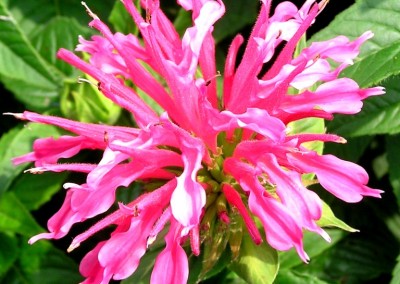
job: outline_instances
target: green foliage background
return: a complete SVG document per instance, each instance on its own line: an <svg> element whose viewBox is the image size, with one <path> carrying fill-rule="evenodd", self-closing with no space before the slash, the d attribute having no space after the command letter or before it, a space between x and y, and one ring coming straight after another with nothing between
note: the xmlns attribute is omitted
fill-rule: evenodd
<svg viewBox="0 0 400 284"><path fill-rule="evenodd" d="M224 255L202 283L270 283L275 279L275 283L400 283L399 245L400 241L400 74L400 0L358 0L355 4L340 14L325 28L313 35L310 41L327 39L343 34L353 39L367 30L372 30L376 36L364 45L361 54L356 63L342 74L354 79L363 87L383 85L388 94L366 100L362 113L355 116L336 116L332 122L327 123L327 132L344 136L349 142L345 145L326 145L325 151L360 164L371 174L370 186L386 190L381 200L366 199L360 204L345 204L315 188L336 215L361 232L349 233L336 229L328 229L333 241L329 244L313 234L305 234L305 247L313 261L306 266L293 251L276 254L268 247L255 247L245 240L241 258L232 264ZM1 0L0 5L0 106L1 112L20 112L26 109L43 113L58 115L89 122L131 124L129 116L106 100L91 86L74 84L80 72L56 59L55 52L62 47L73 50L79 34L87 38L95 32L87 27L89 18L78 0ZM3 117L0 121L1 132L0 147L0 282L5 283L76 283L82 280L77 265L82 256L96 243L96 239L68 256L65 252L69 240L52 242L41 241L32 246L26 244L29 237L43 231L48 218L58 209L64 194L62 186L66 179L79 181L80 176L48 173L39 176L23 174L26 165L16 167L11 164L10 158L29 152L33 141L39 137L58 136L61 132L52 126L21 123L10 117ZM239 32L247 34L256 17L259 4L258 0L226 0L227 14L216 26L214 34L219 45L217 49L218 61L221 65L232 36ZM88 0L87 4L116 31L136 33L134 25L121 8L119 1L107 0L102 1ZM161 1L170 17L174 19L178 30L182 32L188 23L187 13L177 8L173 1ZM122 283L145 283L156 251L147 254L135 275ZM318 28L318 22L331 15L339 0L332 0L313 26ZM193 269L189 281L196 282L201 269L201 261L190 258ZM330 225L329 220L324 220L324 225ZM74 228L74 232L84 228Z"/></svg>

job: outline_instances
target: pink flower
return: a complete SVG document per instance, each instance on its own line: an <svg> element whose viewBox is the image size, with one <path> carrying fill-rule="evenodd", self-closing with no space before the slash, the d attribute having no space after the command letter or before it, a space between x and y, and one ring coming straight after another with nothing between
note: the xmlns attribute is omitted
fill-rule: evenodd
<svg viewBox="0 0 400 284"><path fill-rule="evenodd" d="M112 223L116 228L108 239L98 244L82 261L80 269L86 283L106 283L112 279L124 279L134 273L146 251L161 234L165 235L165 249L157 256L151 278L152 283L186 283L189 273L186 242L189 242L194 255L201 253L200 244L210 232L202 222L206 218L229 223L232 211L239 212L253 240L258 244L264 240L251 215L258 216L264 228L266 241L277 250L295 249L306 263L309 259L303 247L303 229L315 232L329 241L329 236L316 223L322 216L322 202L316 193L306 188L302 181L302 174L314 173L322 186L335 196L347 202L358 202L365 196L380 197L381 191L367 187L368 175L358 166L330 155L321 155L305 147L303 143L316 141L342 143L345 139L331 134L289 133L288 123L310 117L332 119L334 113L351 114L360 112L364 98L384 93L382 87L360 89L356 82L348 78L338 78L339 73L357 57L361 43L373 36L369 31L353 42L342 36L325 42L313 43L293 59L293 52L298 42L326 3L309 0L299 10L290 2L281 3L271 14L271 1L263 0L259 17L249 38L243 57L237 58L238 50L245 40L239 35L235 37L228 52L223 75L223 92L217 95L215 50L212 34L214 24L226 12L222 0L182 0L177 2L186 10L192 10L193 26L188 28L181 39L171 23L159 7L159 1L141 1L149 16L145 20L130 0L122 0L140 30L141 37L112 33L104 23L88 9L93 19L89 24L103 35L87 40L81 38L77 50L90 53L89 64L70 51L61 49L57 56L91 76L104 95L130 112L138 128L88 124L27 112L14 116L29 121L55 125L72 133L58 138L42 138L34 141L33 152L14 159L14 163L35 162L35 167L30 172L55 171L74 171L88 174L85 184L65 184L67 195L61 208L48 222L48 232L32 237L30 243L43 239L64 237L73 225L109 211L116 200L115 191L120 187L127 187L133 183L142 183L142 194L128 205L119 204L119 208L73 240L70 250ZM71 158L84 149L102 150L102 160L96 164L59 163L60 159ZM165 111L159 116L125 81L129 81L144 92ZM286 43L274 62L270 62L280 43ZM264 63L269 63L271 68L262 74ZM289 94L288 88L297 90L297 95ZM328 61L335 61L338 67L332 67Z"/></svg>

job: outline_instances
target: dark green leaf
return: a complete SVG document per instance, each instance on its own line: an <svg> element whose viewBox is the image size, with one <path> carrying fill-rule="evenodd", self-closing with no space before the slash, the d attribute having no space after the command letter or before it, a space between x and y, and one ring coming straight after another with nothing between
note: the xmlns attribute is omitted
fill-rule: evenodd
<svg viewBox="0 0 400 284"><path fill-rule="evenodd" d="M277 251L264 242L260 245L256 246L248 234L245 234L243 238L242 244L240 252L239 260L232 263L229 267L239 276L249 283L273 283L278 271L279 265Z"/></svg>
<svg viewBox="0 0 400 284"><path fill-rule="evenodd" d="M4 2L0 2L0 16L4 17L0 21L0 79L8 89L15 93L15 96L29 107L37 109L44 109L50 107L54 104L59 92L60 82L59 77L51 72L50 68L28 40L19 27L14 17L7 9Z"/></svg>
<svg viewBox="0 0 400 284"><path fill-rule="evenodd" d="M234 35L243 28L247 25L252 25L255 21L260 6L258 1L240 0L225 0L224 3L226 7L226 12L224 16L216 23L214 32L213 33L216 43L230 36Z"/></svg>
<svg viewBox="0 0 400 284"><path fill-rule="evenodd" d="M12 158L29 153L32 149L32 144L35 139L42 136L47 137L51 136L55 137L59 135L59 133L55 127L51 126L32 123L28 123L24 128L16 127L3 136L0 140L0 194L6 191L9 187L16 176L20 174L27 165L14 166L11 161Z"/></svg>
<svg viewBox="0 0 400 284"><path fill-rule="evenodd" d="M42 205L50 200L54 193L62 189L62 185L64 181L67 176L67 173L57 173L47 172L39 175L35 175L27 173L19 177L15 182L12 189L15 194L28 210L37 210Z"/></svg>
<svg viewBox="0 0 400 284"><path fill-rule="evenodd" d="M29 38L36 36L35 32L40 32L40 27L45 26L48 22L57 17L67 17L76 19L80 25L86 27L91 19L88 15L81 3L81 1L73 0L64 0L60 1L48 0L37 0L33 1L19 0L2 0L11 12L23 31L24 31ZM102 20L106 20L116 0L106 0L102 1L92 0L86 0L87 5L91 8L93 12L97 14Z"/></svg>
<svg viewBox="0 0 400 284"><path fill-rule="evenodd" d="M130 33L135 34L139 31L138 30L131 16L125 8L122 2L120 1L116 1L112 10L109 17L109 21L112 25L114 29L116 32L120 32L126 34Z"/></svg>
<svg viewBox="0 0 400 284"><path fill-rule="evenodd" d="M78 42L78 35L81 35L86 38L90 33L89 29L80 25L75 18L55 17L41 27L40 32L35 32L35 36L31 37L32 44L40 54L49 64L53 66L61 73L66 76L76 75L76 69L70 65L56 58L56 52L61 48L65 48L71 50L75 49Z"/></svg>
<svg viewBox="0 0 400 284"><path fill-rule="evenodd" d="M212 268L207 270L207 273L204 273L204 269L207 265L207 261L204 254L206 249L207 249L208 243L203 243L200 256L196 256L192 254L188 257L189 261L189 276L188 283L192 284L201 282L209 283L216 282L214 281L217 277L219 283L221 271L227 271L227 265L232 261L232 256L227 246L220 256L218 260L212 267Z"/></svg>
<svg viewBox="0 0 400 284"><path fill-rule="evenodd" d="M6 192L0 199L0 231L7 232L13 232L21 234L29 237L38 233L43 229L38 225L29 212L24 206L18 199L13 192Z"/></svg>
<svg viewBox="0 0 400 284"><path fill-rule="evenodd" d="M359 61L353 65L345 69L341 76L345 77L349 77L353 79L358 83L360 87L364 88L372 86L377 84L381 82L391 76L396 75L400 73L400 41L394 43L389 46L382 49L363 58Z"/></svg>
<svg viewBox="0 0 400 284"><path fill-rule="evenodd" d="M248 282L246 282L242 279L233 271L229 271L226 276L224 280L221 284L245 284Z"/></svg>
<svg viewBox="0 0 400 284"><path fill-rule="evenodd" d="M192 17L191 13L181 8L178 13L177 16L174 21L174 26L181 37L183 35L187 28L190 28L188 27L192 26Z"/></svg>
<svg viewBox="0 0 400 284"><path fill-rule="evenodd" d="M312 284L326 284L329 283L324 281L320 279L319 279L315 276L304 273L302 273L294 271L287 271L287 270L279 273L276 280L276 283L285 284L305 284L303 283Z"/></svg>
<svg viewBox="0 0 400 284"><path fill-rule="evenodd" d="M400 114L400 76L395 76L382 83L386 89L386 95L370 98L365 101L363 110L360 114L349 116L338 115L332 122L327 123L328 131L334 133L347 137L354 137L366 135L383 134L394 134L400 132L400 119L398 119Z"/></svg>
<svg viewBox="0 0 400 284"><path fill-rule="evenodd" d="M65 284L78 283L83 280L78 271L78 267L75 262L68 257L65 253L53 247L50 242L42 240L32 245L27 244L26 240L25 240L21 250L20 263L21 269L26 279L29 279L29 283L36 284L36 283L47 284L52 284L56 283L61 284Z"/></svg>
<svg viewBox="0 0 400 284"><path fill-rule="evenodd" d="M304 273L309 273L325 280L335 281L341 283L367 283L364 281L376 278L383 273L390 273L393 267L398 248L394 245L393 240L388 239L388 236L377 230L375 235L372 231L364 234L357 233L349 235L332 248L311 261L310 264L296 267L296 271Z"/></svg>
<svg viewBox="0 0 400 284"><path fill-rule="evenodd" d="M8 270L13 264L16 260L19 252L17 238L16 240L15 236L3 233L0 232L0 279Z"/></svg>
<svg viewBox="0 0 400 284"><path fill-rule="evenodd" d="M33 1L15 0L5 0L0 3L0 81L28 108L36 110L46 110L50 108L58 107L58 98L61 92L62 80L63 75L73 75L73 68L62 62L56 60L55 51L61 47L73 49L77 42L78 34L87 35L90 30L86 27L90 19L80 1L68 0L64 1L42 0ZM107 18L114 1L96 1L95 13L100 12L100 17ZM90 0L88 5L95 2Z"/></svg>
<svg viewBox="0 0 400 284"><path fill-rule="evenodd" d="M400 140L400 135L393 136L386 136L386 142L387 160L389 164L389 176L390 182L393 188L393 192L397 199L397 203L400 207L400 150L399 144Z"/></svg>
<svg viewBox="0 0 400 284"><path fill-rule="evenodd" d="M12 266L4 277L0 278L1 283L14 284L28 284L29 282L29 280L23 275L18 266Z"/></svg>
<svg viewBox="0 0 400 284"><path fill-rule="evenodd" d="M328 229L327 232L331 238L331 242L325 241L322 237L315 233L305 232L303 240L304 242L304 248L311 260L333 246L347 234L341 230ZM281 270L288 269L303 264L302 260L301 260L296 251L292 249L292 250L285 252L281 252L279 256Z"/></svg>
<svg viewBox="0 0 400 284"><path fill-rule="evenodd" d="M397 258L397 263L392 273L392 277L393 276L391 281L390 284L396 284L400 283L400 254Z"/></svg>
<svg viewBox="0 0 400 284"><path fill-rule="evenodd" d="M372 160L372 166L375 178L376 177L379 181L383 177L388 174L389 168L389 166L386 154L383 154L376 157Z"/></svg>
<svg viewBox="0 0 400 284"><path fill-rule="evenodd" d="M208 279L217 275L226 268L229 263L231 262L232 258L232 256L227 246L226 246L224 250L219 257L217 262L213 265L211 269L208 270L206 274L200 273L200 280L204 280ZM207 260L203 258L203 260L202 258L203 264L202 262L203 270L206 265ZM204 248L202 252L203 253L204 252Z"/></svg>
<svg viewBox="0 0 400 284"><path fill-rule="evenodd" d="M341 144L333 143L328 143L324 145L325 153L332 153L341 158L342 159L354 162L358 161L371 143L373 136L362 136L360 137L356 137L347 139L347 143L345 145Z"/></svg>

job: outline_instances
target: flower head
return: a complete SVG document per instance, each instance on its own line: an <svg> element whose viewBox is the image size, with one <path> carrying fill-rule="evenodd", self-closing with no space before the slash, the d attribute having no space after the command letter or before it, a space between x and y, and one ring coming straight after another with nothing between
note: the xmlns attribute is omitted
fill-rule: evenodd
<svg viewBox="0 0 400 284"><path fill-rule="evenodd" d="M139 29L142 37L114 33L88 8L92 20L89 25L101 33L90 40L81 39L77 49L90 54L89 63L64 48L58 52L58 57L91 76L104 95L131 113L137 128L89 124L28 112L16 115L21 119L58 126L72 133L58 138L42 138L35 141L32 152L14 159L14 163L35 162L32 172L51 171L73 171L88 174L84 184L66 184L67 194L63 206L48 222L48 232L33 237L29 243L42 239L57 239L65 236L73 225L108 211L116 201L116 189L136 183L141 185L140 196L128 204L122 204L87 231L75 237L71 245L71 250L97 232L110 225L117 226L109 238L100 243L83 259L80 271L86 278L85 283L106 283L112 279L124 279L134 273L146 251L161 235L165 235L165 247L157 257L151 277L151 283L186 283L188 276L187 243L195 256L201 253L201 243L211 235L213 226L227 227L235 223L246 228L257 245L265 239L276 250L295 249L306 263L309 259L303 248L303 230L313 231L329 241L329 236L316 223L322 216L322 202L317 194L305 186L304 175L312 172L326 190L346 202L358 202L365 196L380 197L381 191L367 187L368 175L361 167L330 155L322 155L307 147L307 143L316 141L342 143L344 139L333 134L293 133L290 124L306 118L332 119L334 113L351 114L360 112L364 98L384 93L381 87L360 89L356 82L348 78L338 78L339 73L354 61L362 43L373 36L370 31L353 41L342 36L323 42L315 42L294 57L295 47L326 3L309 0L299 9L290 2L282 3L271 13L271 0L262 0L259 17L248 40L242 59L237 56L244 39L239 35L234 38L228 52L224 69L222 91L217 86L213 25L226 12L222 0L177 0L184 9L192 11L193 26L189 27L181 39L170 21L160 8L159 1L140 1L148 16L144 19L130 0L122 0ZM59 163L60 159L71 158L85 148L104 151L99 164ZM164 110L160 116L136 93L139 88ZM228 242L219 242L218 250L224 250ZM257 225L253 217L257 217L262 223ZM237 253L232 246L233 256Z"/></svg>

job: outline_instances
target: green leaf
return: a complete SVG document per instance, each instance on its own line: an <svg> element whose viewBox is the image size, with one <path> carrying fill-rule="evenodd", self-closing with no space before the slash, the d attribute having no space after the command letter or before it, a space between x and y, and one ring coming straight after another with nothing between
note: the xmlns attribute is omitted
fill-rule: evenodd
<svg viewBox="0 0 400 284"><path fill-rule="evenodd" d="M392 279L390 283L391 284L396 284L400 283L400 255L399 255L396 260L397 260L397 263L392 273Z"/></svg>
<svg viewBox="0 0 400 284"><path fill-rule="evenodd" d="M51 71L49 67L25 36L16 22L13 16L6 8L4 2L0 2L0 14L3 18L0 21L0 79L4 84L6 88L15 93L15 97L32 109L45 109L51 107L55 102L59 92L59 78Z"/></svg>
<svg viewBox="0 0 400 284"><path fill-rule="evenodd" d="M388 174L389 168L389 166L386 154L383 154L376 157L372 160L372 167L374 174L375 177L379 180L381 179Z"/></svg>
<svg viewBox="0 0 400 284"><path fill-rule="evenodd" d="M77 42L79 34L86 35L93 32L86 27L90 19L80 1L68 0L64 1L42 0L33 1L15 0L3 0L0 5L0 79L9 90L14 93L15 97L31 109L41 111L58 106L58 98L61 92L62 79L65 75L74 77L74 68L56 59L56 50L61 47L73 49ZM100 17L107 18L114 1L96 1L96 13L100 13ZM95 1L91 0L87 4L89 5Z"/></svg>
<svg viewBox="0 0 400 284"><path fill-rule="evenodd" d="M66 82L65 88L61 98L61 110L64 116L77 121L92 123L114 124L117 121L121 111L121 108L102 94L95 85L84 82L80 84L74 81L72 82ZM87 75L85 79L89 79Z"/></svg>
<svg viewBox="0 0 400 284"><path fill-rule="evenodd" d="M6 192L0 199L0 231L7 232L12 232L21 234L25 236L31 236L36 234L42 231L41 227L38 225L24 205L18 199L13 192Z"/></svg>
<svg viewBox="0 0 400 284"><path fill-rule="evenodd" d="M10 186L15 177L20 174L27 165L14 166L11 161L12 158L29 153L32 149L32 142L39 137L47 137L51 136L56 137L60 135L56 127L32 123L28 123L24 128L16 127L4 135L0 140L0 195L6 191Z"/></svg>
<svg viewBox="0 0 400 284"><path fill-rule="evenodd" d="M192 26L192 17L191 13L181 8L178 12L177 16L174 21L174 26L176 29L181 38L188 27Z"/></svg>
<svg viewBox="0 0 400 284"><path fill-rule="evenodd" d="M116 32L120 32L126 34L130 33L134 34L138 34L138 29L131 16L121 1L116 1L115 3L108 19L111 24ZM140 5L136 5L136 7L140 7Z"/></svg>
<svg viewBox="0 0 400 284"><path fill-rule="evenodd" d="M286 270L279 273L276 280L276 283L285 284L305 284L303 283L312 284L328 284L328 282L326 282L320 279L315 276L308 274L295 271L290 271Z"/></svg>
<svg viewBox="0 0 400 284"><path fill-rule="evenodd" d="M288 124L288 129L291 129L289 134L312 133L325 133L325 123L323 119L317 118L307 118L292 122ZM322 154L324 147L324 143L320 141L314 141L312 142L307 142L302 145L307 148L320 154ZM314 180L315 174L312 173L308 174L304 174L301 179L310 181Z"/></svg>
<svg viewBox="0 0 400 284"><path fill-rule="evenodd" d="M328 229L327 232L331 238L331 242L326 241L319 235L315 233L309 232L305 232L303 240L304 244L304 248L307 253L312 260L319 255L332 247L346 235L345 231L334 229ZM294 249L284 252L279 253L280 266L280 271L292 268L296 266L304 264Z"/></svg>
<svg viewBox="0 0 400 284"><path fill-rule="evenodd" d="M16 260L18 256L19 252L18 244L17 240L14 236L0 232L0 279L6 273Z"/></svg>
<svg viewBox="0 0 400 284"><path fill-rule="evenodd" d="M327 123L328 131L334 133L347 137L356 137L365 135L386 134L395 134L400 132L400 119L398 119L400 111L400 76L395 76L382 83L386 89L386 94L382 96L373 97L366 100L362 112L356 115L348 116L339 115L331 122Z"/></svg>
<svg viewBox="0 0 400 284"><path fill-rule="evenodd" d="M40 32L40 27L44 26L53 19L59 17L64 17L73 18L77 20L81 26L86 27L91 19L88 15L81 3L81 1L71 0L56 1L52 0L37 0L33 1L19 0L2 0L6 5L16 21L21 28L26 34L28 38L35 37L37 32ZM106 0L102 1L92 0L86 0L87 5L91 8L93 12L97 14L102 20L106 20L115 2L114 0Z"/></svg>
<svg viewBox="0 0 400 284"><path fill-rule="evenodd" d="M209 260L206 255L208 247L212 245L207 239L203 244L201 250L201 254L198 256L193 255L190 251L190 247L188 250L189 268L189 274L188 283L192 284L205 282L206 283L212 283L213 279L220 277L223 272L228 270L227 268L228 264L232 262L232 255L230 251L227 246L224 249L220 254L216 262L212 260L212 268L207 267L210 266L207 262ZM223 233L226 234L226 232Z"/></svg>
<svg viewBox="0 0 400 284"><path fill-rule="evenodd" d="M400 40L400 23L398 20L400 16L400 2L397 0L387 0L383 1L369 0L358 0L354 5L340 14L324 29L311 38L311 41L317 41L329 39L339 35L345 35L351 38L356 38L366 31L371 30L376 35L372 39L367 41L362 47L362 56L366 56L366 55L390 45ZM330 3L330 5L334 5L334 3ZM326 8L329 9L329 4Z"/></svg>
<svg viewBox="0 0 400 284"><path fill-rule="evenodd" d="M374 136L362 136L360 137L356 137L347 139L347 143L345 145L336 143L326 143L324 146L324 153L332 153L338 157L345 160L356 162L359 160L370 144Z"/></svg>
<svg viewBox="0 0 400 284"><path fill-rule="evenodd" d="M29 245L26 240L25 240L21 249L21 254L19 262L22 271L27 280L29 278L29 283L36 284L34 283L52 284L56 283L61 284L80 283L83 279L79 274L78 265L63 252L55 248L50 242L42 240L33 245Z"/></svg>
<svg viewBox="0 0 400 284"><path fill-rule="evenodd" d="M237 0L225 0L224 2L226 9L225 15L216 23L214 32L213 33L216 42L219 42L226 38L235 34L246 26L254 24L258 12L259 6L259 1Z"/></svg>
<svg viewBox="0 0 400 284"><path fill-rule="evenodd" d="M347 283L366 283L366 280L377 278L381 274L390 272L393 267L394 261L393 253L397 255L397 249L392 241L388 241L387 236L379 233L374 234L373 231L369 231L368 234L351 234L340 242L325 254L319 257L306 266L298 267L297 271L306 273L312 271L312 274L317 275L321 278L326 278L335 279L341 283L345 278ZM326 277L321 277L324 273Z"/></svg>
<svg viewBox="0 0 400 284"><path fill-rule="evenodd" d="M34 36L31 39L33 45L43 58L52 66L53 66L61 73L65 76L76 76L77 72L75 68L68 64L56 58L57 51L61 48L65 48L69 50L74 50L78 42L78 35L81 35L86 38L91 32L88 28L80 25L76 19L63 17L62 16L53 18L44 25L40 27L40 32L36 31Z"/></svg>
<svg viewBox="0 0 400 284"><path fill-rule="evenodd" d="M400 207L400 162L399 164L400 158L400 148L398 143L400 138L400 135L396 135L394 136L386 136L386 149L387 153L386 157L389 164L389 179L391 184L393 188L394 195L396 195L397 203Z"/></svg>
<svg viewBox="0 0 400 284"><path fill-rule="evenodd" d="M28 210L37 210L42 205L50 200L54 193L60 190L68 174L66 172L58 173L48 172L39 175L37 174L33 175L28 173L21 176L17 179L12 187L12 190L18 198L24 205Z"/></svg>
<svg viewBox="0 0 400 284"><path fill-rule="evenodd" d="M323 119L317 118L306 118L308 119L303 119L289 123L288 125L288 129L290 129L290 134L311 133L317 133L315 134L325 133L325 124ZM320 154L322 154L323 150L324 144L325 143L317 141L315 142L304 143L303 146Z"/></svg>
<svg viewBox="0 0 400 284"><path fill-rule="evenodd" d="M273 283L279 269L279 265L277 251L271 247L265 242L257 246L253 241L248 234L245 234L242 242L239 259L229 266L236 274L249 283L265 283L263 284Z"/></svg>
<svg viewBox="0 0 400 284"><path fill-rule="evenodd" d="M231 261L232 259L232 255L226 246L224 250L219 257L217 261L210 270L209 269L205 275L202 272L204 271L201 271L200 275L200 279L203 280L209 279L216 276L217 275L223 271ZM208 261L205 259L203 259L203 268L206 266L204 261Z"/></svg>
<svg viewBox="0 0 400 284"><path fill-rule="evenodd" d="M382 49L363 58L359 61L344 70L341 75L343 77L349 77L356 81L360 87L364 88L372 86L377 84L381 82L391 76L396 75L400 73L400 41L394 43L389 46Z"/></svg>
<svg viewBox="0 0 400 284"><path fill-rule="evenodd" d="M329 205L324 202L323 201L322 212L322 217L316 222L318 226L323 227L334 227L339 228L346 231L353 232L359 231L351 227L336 217L333 212Z"/></svg>

